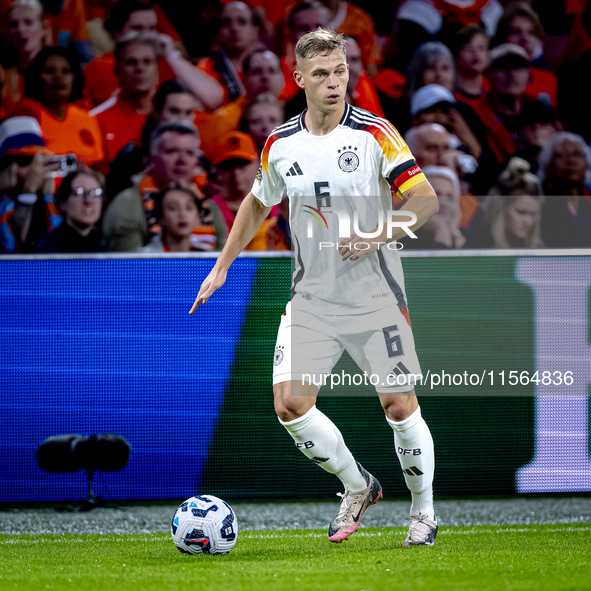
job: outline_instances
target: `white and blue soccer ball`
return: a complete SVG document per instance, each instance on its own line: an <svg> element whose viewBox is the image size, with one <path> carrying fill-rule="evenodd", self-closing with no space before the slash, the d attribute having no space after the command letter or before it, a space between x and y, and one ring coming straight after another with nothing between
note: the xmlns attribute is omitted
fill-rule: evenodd
<svg viewBox="0 0 591 591"><path fill-rule="evenodd" d="M188 499L179 506L173 517L171 527L172 538L179 551L190 554L225 554L231 551L235 545L238 533L238 524L236 516L232 509L226 502L219 498L211 495L200 495Z"/></svg>

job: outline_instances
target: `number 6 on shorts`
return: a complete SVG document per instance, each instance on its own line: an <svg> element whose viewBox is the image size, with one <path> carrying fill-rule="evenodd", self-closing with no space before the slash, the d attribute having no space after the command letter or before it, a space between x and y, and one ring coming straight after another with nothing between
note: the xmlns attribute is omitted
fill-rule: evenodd
<svg viewBox="0 0 591 591"><path fill-rule="evenodd" d="M398 332L398 328L396 324L391 326L382 328L385 340L388 357L391 358L403 355L403 350L401 338L399 334L392 334Z"/></svg>

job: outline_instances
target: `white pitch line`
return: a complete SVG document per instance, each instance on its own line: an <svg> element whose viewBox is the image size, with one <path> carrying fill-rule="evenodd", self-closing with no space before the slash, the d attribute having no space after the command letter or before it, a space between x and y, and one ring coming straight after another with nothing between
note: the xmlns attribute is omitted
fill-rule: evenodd
<svg viewBox="0 0 591 591"><path fill-rule="evenodd" d="M547 533L570 532L584 532L591 531L591 527L576 528L568 526L563 528L554 528L538 530L537 528L509 528L478 530L474 529L466 530L446 529L439 531L439 535L458 535L492 533L521 533L536 532ZM86 541L80 538L66 538L57 533L56 538L44 538L32 540L27 540L20 538L12 538L5 540L0 540L0 545L15 544L33 544L45 542L71 543L69 542L82 543ZM119 541L124 542L142 542L161 541L169 538L169 534L160 533L149 536L127 538L119 537L103 537L92 541L105 542ZM406 531L400 527L401 531L379 532L356 532L354 537L378 537L394 535L403 535ZM241 532L240 537L251 539L274 539L287 537L285 535L271 534L258 534L247 532ZM297 538L324 538L328 534L311 532L304 534L292 534L288 537Z"/></svg>

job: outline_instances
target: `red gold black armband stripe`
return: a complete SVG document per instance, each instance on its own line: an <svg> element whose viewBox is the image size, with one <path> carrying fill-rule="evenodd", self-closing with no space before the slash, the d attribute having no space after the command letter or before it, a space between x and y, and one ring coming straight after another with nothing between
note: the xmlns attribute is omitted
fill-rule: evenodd
<svg viewBox="0 0 591 591"><path fill-rule="evenodd" d="M420 167L417 165L415 160L408 160L393 169L389 176L388 180L392 186L393 185L397 192L397 194L402 194L421 182L425 181L426 179Z"/></svg>

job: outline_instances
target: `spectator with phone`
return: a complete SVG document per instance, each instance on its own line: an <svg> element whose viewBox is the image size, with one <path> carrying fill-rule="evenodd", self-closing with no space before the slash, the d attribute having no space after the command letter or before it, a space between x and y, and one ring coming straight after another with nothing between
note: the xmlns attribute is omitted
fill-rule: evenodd
<svg viewBox="0 0 591 591"><path fill-rule="evenodd" d="M52 163L48 157L52 154L46 149L39 124L33 117L14 117L6 120L0 126L0 253L28 253L46 233L58 227L62 220L56 206L53 194L54 186Z"/></svg>
<svg viewBox="0 0 591 591"><path fill-rule="evenodd" d="M103 165L105 158L100 130L97 121L86 111L74 103L83 96L84 78L74 54L70 50L58 47L45 47L38 53L25 74L24 83L25 101L15 110L13 114L32 116L39 121L46 147L55 154L74 154L82 162L91 167L99 168Z"/></svg>
<svg viewBox="0 0 591 591"><path fill-rule="evenodd" d="M66 175L56 192L55 198L59 208L63 215L63 222L36 245L33 251L39 253L76 253L101 252L105 250L105 246L99 227L99 222L102 212L102 205L104 194L104 178L97 172L87 168L80 168Z"/></svg>

